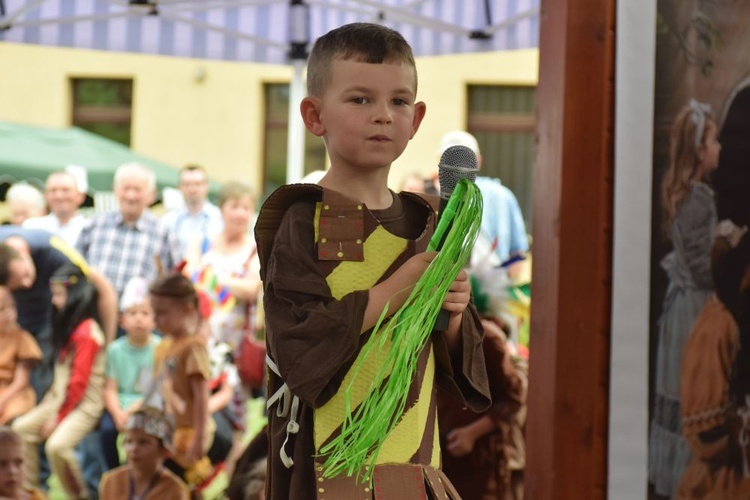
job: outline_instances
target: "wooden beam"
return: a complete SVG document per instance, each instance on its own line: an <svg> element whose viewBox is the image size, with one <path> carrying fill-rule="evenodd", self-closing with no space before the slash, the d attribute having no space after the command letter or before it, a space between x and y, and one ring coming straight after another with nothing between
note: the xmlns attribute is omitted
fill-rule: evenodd
<svg viewBox="0 0 750 500"><path fill-rule="evenodd" d="M528 420L526 430L527 454L526 497L535 500L606 499L607 465L608 400L612 264L614 81L615 0L543 0L540 21L540 73L537 97L538 148L534 182L533 275Z"/></svg>

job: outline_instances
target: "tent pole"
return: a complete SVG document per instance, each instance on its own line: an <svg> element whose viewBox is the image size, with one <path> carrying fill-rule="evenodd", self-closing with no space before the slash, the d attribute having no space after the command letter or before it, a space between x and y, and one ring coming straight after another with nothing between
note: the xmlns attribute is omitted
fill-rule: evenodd
<svg viewBox="0 0 750 500"><path fill-rule="evenodd" d="M293 183L301 180L304 174L304 124L299 109L299 104L305 96L304 79L304 68L307 61L295 59L291 61L294 72L293 77L290 83L288 128L287 161L286 183Z"/></svg>

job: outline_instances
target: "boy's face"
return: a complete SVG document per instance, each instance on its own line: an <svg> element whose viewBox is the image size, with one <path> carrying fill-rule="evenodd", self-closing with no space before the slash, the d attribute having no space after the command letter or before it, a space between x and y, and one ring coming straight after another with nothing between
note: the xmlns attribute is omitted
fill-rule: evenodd
<svg viewBox="0 0 750 500"><path fill-rule="evenodd" d="M401 155L409 141L417 131L425 112L425 104L416 101L414 68L406 64L398 63L371 64L352 60L335 60L331 66L330 78L322 96L309 98L302 105L303 117L309 130L316 135L324 138L333 168L356 170L389 167L392 162Z"/></svg>
<svg viewBox="0 0 750 500"><path fill-rule="evenodd" d="M154 315L148 299L141 302L130 307L122 313L121 322L122 327L133 340L140 341L144 340L154 331Z"/></svg>
<svg viewBox="0 0 750 500"><path fill-rule="evenodd" d="M150 295L150 301L154 314L155 326L163 335L173 335L184 331L186 327L186 318L195 315L195 309L183 303L170 298L156 295Z"/></svg>
<svg viewBox="0 0 750 500"><path fill-rule="evenodd" d="M128 463L133 467L144 470L155 470L158 466L164 454L164 450L159 439L146 433L140 429L129 429L125 431L124 447L126 452Z"/></svg>
<svg viewBox="0 0 750 500"><path fill-rule="evenodd" d="M11 293L7 287L0 286L0 332L7 331L16 324L17 318L17 311L14 300Z"/></svg>
<svg viewBox="0 0 750 500"><path fill-rule="evenodd" d="M4 446L0 446L0 497L16 498L19 493L22 486L24 473L24 457L22 445L18 444L9 444Z"/></svg>

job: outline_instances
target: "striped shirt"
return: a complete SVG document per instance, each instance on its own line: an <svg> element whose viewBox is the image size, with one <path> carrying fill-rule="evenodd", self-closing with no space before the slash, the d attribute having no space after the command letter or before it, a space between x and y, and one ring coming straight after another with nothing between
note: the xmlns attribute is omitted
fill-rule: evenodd
<svg viewBox="0 0 750 500"><path fill-rule="evenodd" d="M120 211L111 211L95 215L81 232L77 246L90 265L100 270L111 282L120 297L129 278L137 276L152 280L158 276L157 257L165 270L169 270L177 264L180 258L179 244L172 233L160 226L158 218L146 210L134 224L125 224Z"/></svg>

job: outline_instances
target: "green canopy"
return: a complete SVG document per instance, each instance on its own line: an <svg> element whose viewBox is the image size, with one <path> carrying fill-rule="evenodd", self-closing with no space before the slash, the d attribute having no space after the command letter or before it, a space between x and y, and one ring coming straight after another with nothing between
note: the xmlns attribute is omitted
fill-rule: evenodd
<svg viewBox="0 0 750 500"><path fill-rule="evenodd" d="M30 180L43 182L50 172L61 169L70 164L84 166L87 172L90 191L112 191L114 173L119 165L129 162L138 162L150 167L155 174L158 191L166 187L175 187L177 183L178 168L138 154L126 146L77 127L57 128L24 125L0 121L0 183L10 177L12 181ZM214 196L218 191L218 183L211 182L211 192Z"/></svg>

